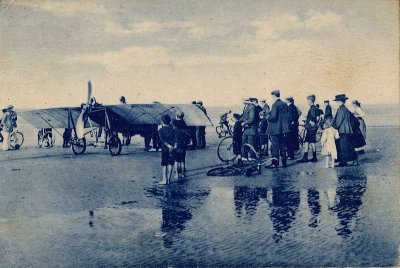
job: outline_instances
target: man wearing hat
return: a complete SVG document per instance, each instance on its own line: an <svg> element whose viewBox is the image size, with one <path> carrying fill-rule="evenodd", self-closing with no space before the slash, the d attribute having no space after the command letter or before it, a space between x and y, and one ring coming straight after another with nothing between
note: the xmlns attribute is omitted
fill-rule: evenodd
<svg viewBox="0 0 400 268"><path fill-rule="evenodd" d="M270 113L268 117L269 126L268 124L267 134L271 136L271 154L273 158L277 158L274 161L273 159L271 168L276 168L279 166L279 162L280 156L282 159L282 166L285 167L287 166L285 136L289 131L288 120L288 107L280 98L280 90L275 90L270 93L274 101L272 105Z"/></svg>
<svg viewBox="0 0 400 268"><path fill-rule="evenodd" d="M240 121L243 127L242 142L243 145L247 143L254 147L255 145L255 137L257 130L258 126L255 116L256 118L256 109L253 103L250 98L245 98L243 101L245 107L242 115ZM242 157L247 158L254 158L254 155L249 155L248 157L248 152L243 149L242 153Z"/></svg>
<svg viewBox="0 0 400 268"><path fill-rule="evenodd" d="M10 135L13 131L13 129L16 124L16 113L12 111L14 107L12 105L8 105L3 111L3 116L1 122L1 124L3 128L3 149L4 151L8 151L10 146ZM15 116L15 120L14 122L14 118Z"/></svg>
<svg viewBox="0 0 400 268"><path fill-rule="evenodd" d="M288 106L288 115L289 131L286 135L286 141L288 156L289 159L292 160L294 159L294 152L299 149L299 141L298 137L299 127L299 117L298 108L295 106L294 101L294 97L290 96L286 98L286 102Z"/></svg>
<svg viewBox="0 0 400 268"><path fill-rule="evenodd" d="M352 139L353 129L351 123L351 119L352 115L345 105L346 100L348 99L345 94L340 94L335 97L334 101L338 104L339 108L338 109L335 117L332 124L334 128L338 130L339 134L339 139L337 142L337 147L339 166L347 166L347 162L356 160L357 156L353 144Z"/></svg>

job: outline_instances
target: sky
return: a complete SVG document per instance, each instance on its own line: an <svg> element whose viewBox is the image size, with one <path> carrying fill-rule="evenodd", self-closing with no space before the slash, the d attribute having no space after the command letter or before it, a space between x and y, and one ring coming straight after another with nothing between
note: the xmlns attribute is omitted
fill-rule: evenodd
<svg viewBox="0 0 400 268"><path fill-rule="evenodd" d="M0 106L11 103L17 108L39 108L65 106L76 106L85 101L88 80L92 81L94 95L98 101L107 104L117 103L120 96L126 96L128 103L148 103L154 101L169 103L188 103L194 100L203 100L206 105L239 105L243 97L270 98L270 92L274 89L280 89L283 97L291 95L301 104L310 93L317 94L317 103L343 93L364 103L399 103L399 3L393 0L331 1L238 0L198 1L117 1L65 1L1 0L0 8Z"/></svg>

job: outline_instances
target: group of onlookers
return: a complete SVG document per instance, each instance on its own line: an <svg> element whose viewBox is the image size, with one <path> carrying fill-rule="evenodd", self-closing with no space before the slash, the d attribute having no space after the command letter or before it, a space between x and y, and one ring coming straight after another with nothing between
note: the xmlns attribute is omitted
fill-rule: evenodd
<svg viewBox="0 0 400 268"><path fill-rule="evenodd" d="M294 160L295 152L300 149L299 136L299 119L302 113L295 104L294 98L290 96L282 102L279 90L275 90L270 93L273 100L271 109L263 99L260 106L256 98L250 98L244 99L244 109L242 114L233 114L233 119L235 123L233 133L233 151L238 157L239 162L254 158L254 153L243 144L249 144L262 155L268 155L269 139L271 143L271 154L273 158L271 168L278 168L281 162L283 167L287 167L287 160ZM354 110L353 114L345 105L347 98L345 94L335 96L334 100L339 107L334 117L329 100L324 101L325 107L325 112L315 104L316 96L312 95L307 97L309 108L304 124L306 133L304 139L303 156L297 163L317 162L317 134L319 129L323 130L321 137L322 155L326 156L326 167L342 166L346 166L351 161L357 160L357 154L364 153L363 147L366 143L366 128L364 120L365 113L361 108L361 104L357 101L353 102ZM309 151L313 153L309 160Z"/></svg>
<svg viewBox="0 0 400 268"><path fill-rule="evenodd" d="M17 126L17 115L15 111L12 109L14 109L13 105L8 105L7 107L2 110L2 117L0 121L0 142L3 142L3 150L6 151L10 150L10 136L13 131Z"/></svg>
<svg viewBox="0 0 400 268"><path fill-rule="evenodd" d="M167 113L161 117L162 123L158 128L158 136L160 143L161 152L162 180L159 184L164 185L169 184L173 174L175 174L174 179L184 178L186 171L186 153L187 149L205 148L206 144L205 131L205 126L196 127L188 126L184 120L184 112L179 112L173 120ZM193 103L207 115L207 112L202 101L194 102Z"/></svg>

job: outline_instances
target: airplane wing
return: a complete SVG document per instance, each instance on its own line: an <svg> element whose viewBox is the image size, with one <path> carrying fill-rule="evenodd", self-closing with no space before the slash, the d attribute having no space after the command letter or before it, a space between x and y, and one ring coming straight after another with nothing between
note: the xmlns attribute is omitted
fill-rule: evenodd
<svg viewBox="0 0 400 268"><path fill-rule="evenodd" d="M111 128L116 131L121 132L130 131L134 128L140 128L147 125L157 125L161 123L161 117L165 114L169 114L173 120L178 112L184 112L185 116L184 119L188 126L212 126L210 119L197 106L189 104L168 104L155 103L151 104L135 104L105 105L92 109L89 116L94 126L104 126L107 119L104 112L106 109ZM18 115L22 117L28 122L37 128L68 128L68 112L71 111L75 123L81 112L81 107L63 107L61 108L56 108L18 111Z"/></svg>
<svg viewBox="0 0 400 268"><path fill-rule="evenodd" d="M35 127L39 129L44 128L68 128L68 112L70 109L75 123L78 117L79 117L81 109L80 107L64 107L62 108L54 108L34 110L29 110L17 111L18 116L20 116Z"/></svg>
<svg viewBox="0 0 400 268"><path fill-rule="evenodd" d="M135 104L117 105L105 106L108 112L109 111L121 120L131 125L149 125L160 124L162 116L166 114L170 115L171 118L174 119L178 112L185 112L184 120L188 126L212 126L210 119L205 115L203 111L194 105L188 104L168 104L154 103L152 104Z"/></svg>

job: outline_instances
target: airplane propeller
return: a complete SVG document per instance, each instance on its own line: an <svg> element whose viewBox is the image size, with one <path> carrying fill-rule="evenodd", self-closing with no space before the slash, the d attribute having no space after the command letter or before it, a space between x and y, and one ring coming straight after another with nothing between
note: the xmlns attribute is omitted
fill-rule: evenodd
<svg viewBox="0 0 400 268"><path fill-rule="evenodd" d="M92 93L92 88L91 81L88 81L88 91L87 100L86 104L89 105Z"/></svg>
<svg viewBox="0 0 400 268"><path fill-rule="evenodd" d="M79 139L83 139L84 137L84 130L86 121L88 116L87 113L90 103L92 92L92 88L91 81L88 81L88 92L86 105L85 103L82 108L81 113L78 118L76 124L76 128L77 138Z"/></svg>

